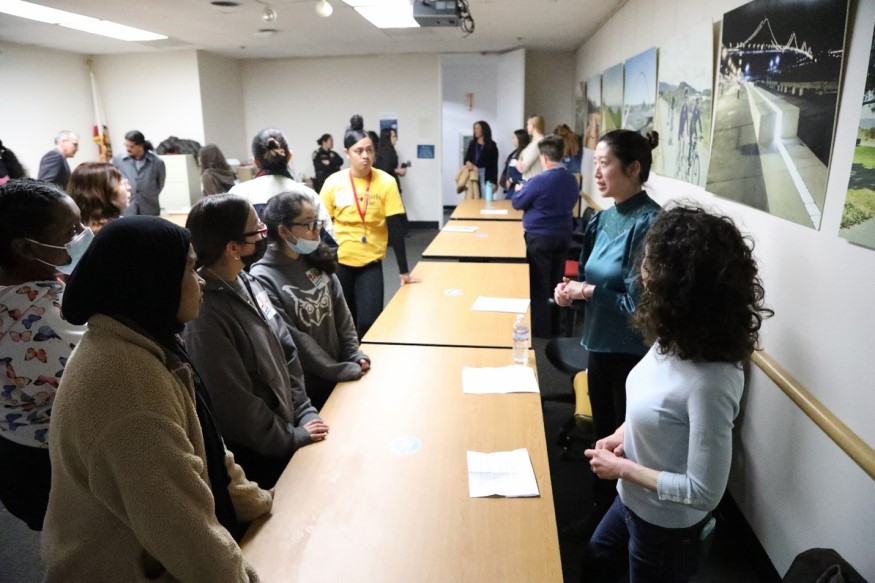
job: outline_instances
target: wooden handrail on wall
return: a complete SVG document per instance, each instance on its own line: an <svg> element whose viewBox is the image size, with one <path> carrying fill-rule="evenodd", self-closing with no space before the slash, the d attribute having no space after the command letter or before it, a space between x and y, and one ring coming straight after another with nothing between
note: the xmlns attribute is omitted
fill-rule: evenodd
<svg viewBox="0 0 875 583"><path fill-rule="evenodd" d="M843 450L872 478L875 479L875 450L866 443L831 412L770 356L762 351L755 351L751 359L794 403Z"/></svg>

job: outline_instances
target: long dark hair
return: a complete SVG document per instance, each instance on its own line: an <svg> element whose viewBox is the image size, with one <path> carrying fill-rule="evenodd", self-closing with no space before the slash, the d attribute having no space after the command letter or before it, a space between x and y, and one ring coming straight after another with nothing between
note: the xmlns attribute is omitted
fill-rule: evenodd
<svg viewBox="0 0 875 583"><path fill-rule="evenodd" d="M14 152L4 147L2 141L0 141L0 162L6 167L6 172L10 179L17 179L26 177L26 173L23 167Z"/></svg>
<svg viewBox="0 0 875 583"><path fill-rule="evenodd" d="M648 343L656 342L660 353L674 355L681 359L697 362L740 362L748 358L756 348L763 319L775 313L764 306L764 290L752 252L753 244L741 234L732 220L724 216L715 216L698 207L680 205L664 211L653 222L646 236L642 274L644 290L633 320Z"/></svg>
<svg viewBox="0 0 875 583"><path fill-rule="evenodd" d="M268 238L275 246L282 246L286 244L284 239L279 232L279 226L282 225L289 229L293 228L291 224L302 214L305 204L313 204L307 196L299 193L284 192L270 198L263 212L263 221L268 230ZM337 268L335 253L322 241L313 253L300 255L305 264L329 275L335 273Z"/></svg>
<svg viewBox="0 0 875 583"><path fill-rule="evenodd" d="M201 148L198 154L198 160L202 172L209 169L214 169L227 172L232 172L231 168L228 164L224 155L216 144L207 144Z"/></svg>
<svg viewBox="0 0 875 583"><path fill-rule="evenodd" d="M154 150L154 148L151 142L145 139L144 134L137 130L131 130L125 134L124 139L133 143L136 145L140 145L143 146L146 152Z"/></svg>
<svg viewBox="0 0 875 583"><path fill-rule="evenodd" d="M383 170L394 175L398 159L397 152L391 141L391 136L396 130L389 128L385 128L381 130L378 147L373 166L378 169Z"/></svg>
<svg viewBox="0 0 875 583"><path fill-rule="evenodd" d="M531 140L531 136L529 135L525 129L519 129L514 131L514 134L516 137L519 145L517 149L514 153L518 154L528 146Z"/></svg>

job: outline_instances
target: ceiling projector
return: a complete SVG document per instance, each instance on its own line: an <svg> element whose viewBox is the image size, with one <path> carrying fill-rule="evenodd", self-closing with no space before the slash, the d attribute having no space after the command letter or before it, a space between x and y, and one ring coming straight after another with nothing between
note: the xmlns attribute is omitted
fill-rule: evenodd
<svg viewBox="0 0 875 583"><path fill-rule="evenodd" d="M456 27L460 25L461 9L458 0L414 0L413 5L413 19L422 27Z"/></svg>

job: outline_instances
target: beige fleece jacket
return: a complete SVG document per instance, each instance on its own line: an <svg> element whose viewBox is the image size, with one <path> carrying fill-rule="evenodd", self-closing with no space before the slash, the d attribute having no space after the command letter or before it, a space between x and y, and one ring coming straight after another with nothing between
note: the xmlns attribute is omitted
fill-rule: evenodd
<svg viewBox="0 0 875 583"><path fill-rule="evenodd" d="M97 315L89 320L88 329L66 366L53 408L49 445L53 468L50 500L41 541L47 582L160 581L211 582L247 582L259 580L231 536L217 521L208 478L202 434L196 413L190 367L184 365L172 373L166 368L164 352L156 343L107 316ZM247 479L229 451L224 458L231 478L230 494L239 519L245 522L270 511L273 496Z"/></svg>

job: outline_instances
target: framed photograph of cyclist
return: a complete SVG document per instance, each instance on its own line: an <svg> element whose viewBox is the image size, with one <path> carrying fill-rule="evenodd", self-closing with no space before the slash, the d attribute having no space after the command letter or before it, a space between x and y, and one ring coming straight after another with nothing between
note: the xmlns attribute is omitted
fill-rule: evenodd
<svg viewBox="0 0 875 583"><path fill-rule="evenodd" d="M660 136L660 145L654 152L654 170L661 175L682 180L701 187L705 186L710 153L714 58L713 51L713 31L711 23L704 23L672 39L660 47L659 57L658 94L656 112L656 126Z"/></svg>
<svg viewBox="0 0 875 583"><path fill-rule="evenodd" d="M598 73L586 80L586 128L583 134L583 147L590 150L594 150L602 134L602 76Z"/></svg>
<svg viewBox="0 0 875 583"><path fill-rule="evenodd" d="M861 108L856 143L847 193L843 210L839 233L841 237L851 242L875 250L875 38L873 40Z"/></svg>
<svg viewBox="0 0 875 583"><path fill-rule="evenodd" d="M810 228L819 229L823 212L841 85L849 0L755 0L725 14L722 23L711 155L706 190L715 194Z"/></svg>
<svg viewBox="0 0 875 583"><path fill-rule="evenodd" d="M621 63L604 71L602 75L602 124L601 133L603 134L616 129L622 129L623 89L623 64Z"/></svg>
<svg viewBox="0 0 875 583"><path fill-rule="evenodd" d="M653 47L625 61L624 68L623 128L639 132L643 135L653 130L656 105L657 73L657 49Z"/></svg>

